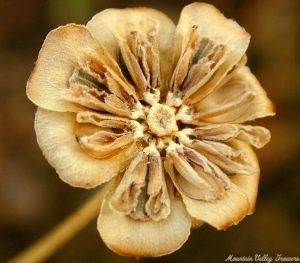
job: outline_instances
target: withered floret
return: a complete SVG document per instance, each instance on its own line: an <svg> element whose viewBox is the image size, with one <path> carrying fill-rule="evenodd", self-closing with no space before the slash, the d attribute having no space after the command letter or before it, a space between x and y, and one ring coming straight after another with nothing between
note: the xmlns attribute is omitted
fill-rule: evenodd
<svg viewBox="0 0 300 263"><path fill-rule="evenodd" d="M189 236L191 227L195 228L207 223L218 229L225 229L237 223L254 210L259 176L259 167L252 147L261 148L271 139L268 129L243 123L275 114L273 104L247 66L245 53L249 43L250 35L235 22L226 18L213 6L202 3L193 3L183 8L177 28L167 16L156 10L147 8L107 9L95 15L86 25L67 24L52 31L47 36L27 85L27 95L38 107L35 124L38 143L48 161L56 170L61 179L73 186L87 188L92 188L109 181L98 219L98 229L103 240L113 251L123 255L139 257L146 256L159 256L171 253L181 247Z"/></svg>

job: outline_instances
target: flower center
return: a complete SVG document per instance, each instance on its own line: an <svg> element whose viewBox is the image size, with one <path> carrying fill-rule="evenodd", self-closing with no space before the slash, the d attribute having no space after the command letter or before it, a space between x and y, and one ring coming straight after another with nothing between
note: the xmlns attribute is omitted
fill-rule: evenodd
<svg viewBox="0 0 300 263"><path fill-rule="evenodd" d="M175 109L166 105L162 105L162 104L157 103L151 107L147 116L147 121L150 131L159 137L169 135L173 132L178 130L178 129L175 116Z"/></svg>

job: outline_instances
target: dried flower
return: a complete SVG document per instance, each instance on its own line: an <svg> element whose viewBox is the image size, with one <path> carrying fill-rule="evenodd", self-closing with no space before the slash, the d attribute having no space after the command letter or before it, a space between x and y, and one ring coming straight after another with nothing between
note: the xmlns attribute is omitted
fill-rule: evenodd
<svg viewBox="0 0 300 263"><path fill-rule="evenodd" d="M102 238L109 248L122 255L143 256L160 256L177 250L188 238L191 227L198 227L204 222L218 229L224 229L238 222L253 211L256 199L259 174L259 166L250 145L261 149L270 139L270 132L262 127L241 124L258 118L274 115L273 105L256 79L245 65L246 61L245 52L249 43L249 34L235 22L226 18L213 6L202 3L193 3L183 9L177 28L167 16L151 8L108 9L95 15L86 26L71 24L54 29L47 36L27 85L27 95L38 107L35 124L38 143L48 161L56 170L62 180L76 187L92 188L111 180L102 205L98 220L98 229Z"/></svg>

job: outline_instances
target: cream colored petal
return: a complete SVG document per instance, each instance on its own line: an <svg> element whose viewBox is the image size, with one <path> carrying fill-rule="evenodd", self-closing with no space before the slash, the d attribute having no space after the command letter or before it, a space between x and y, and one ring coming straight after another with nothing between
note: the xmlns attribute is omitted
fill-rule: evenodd
<svg viewBox="0 0 300 263"><path fill-rule="evenodd" d="M273 103L269 99L256 78L251 72L248 67L244 66L235 71L227 82L221 87L216 90L203 100L196 105L195 104L194 110L195 110L192 123L199 124L202 122L217 123L241 123L268 116L273 116L275 112Z"/></svg>
<svg viewBox="0 0 300 263"><path fill-rule="evenodd" d="M165 167L168 173L171 177L175 186L180 193L187 210L190 215L194 218L205 222L218 229L225 229L232 225L239 223L245 216L253 211L253 201L256 196L254 189L257 188L259 170L254 175L236 175L235 178L229 188L225 193L222 199L209 202L193 199L186 196L184 192L183 193L176 179L175 170L169 158L165 162ZM240 148L247 147L245 144L241 144ZM253 152L250 152L253 156ZM250 177L246 179L245 177Z"/></svg>
<svg viewBox="0 0 300 263"><path fill-rule="evenodd" d="M177 186L181 188L181 192L189 196L194 199L210 201L217 199L219 193L216 189L205 177L200 175L194 167L186 160L175 151L169 151L169 155L172 159L175 168L180 176L175 176L178 174L174 173L175 177L172 179L177 181ZM202 174L206 175L205 173Z"/></svg>
<svg viewBox="0 0 300 263"><path fill-rule="evenodd" d="M236 149L230 145L220 142L201 140L191 140L181 137L179 140L182 144L195 150L200 154L204 156L212 163L216 165L220 168L227 174L252 174L254 167L252 167L247 158L247 155L238 149Z"/></svg>
<svg viewBox="0 0 300 263"><path fill-rule="evenodd" d="M205 223L202 221L191 217L192 229L196 229L200 227Z"/></svg>
<svg viewBox="0 0 300 263"><path fill-rule="evenodd" d="M231 181L236 185L237 185L242 192L247 196L250 205L249 207L248 214L252 214L254 212L257 195L258 189L260 170L258 162L256 155L250 146L246 143L235 141L233 142L234 147L241 150L247 155L247 159L251 162L251 166L254 167L254 172L250 175L236 175L230 176Z"/></svg>
<svg viewBox="0 0 300 263"><path fill-rule="evenodd" d="M191 144L185 140L179 140L184 144L193 147L206 157L213 163L218 166L229 175L228 180L237 185L241 191L246 195L250 204L248 214L252 213L254 209L257 193L259 174L259 167L256 156L252 148L248 145L249 141L248 140L240 141L239 135L232 138L236 138L239 140L231 139L230 146L219 142L209 141L199 141ZM261 146L263 139L255 140L255 146ZM235 127L244 128L248 126L234 125ZM249 126L252 128L263 128L261 127L255 127Z"/></svg>
<svg viewBox="0 0 300 263"><path fill-rule="evenodd" d="M88 54L94 54L97 49L97 54L104 57L106 56L104 51L84 26L73 24L69 24L51 31L47 36L41 49L34 69L27 83L27 95L36 105L50 110L61 111L77 111L83 107L79 106L70 102L65 101L62 97L62 93L67 87L68 81L71 76L74 69L82 57Z"/></svg>
<svg viewBox="0 0 300 263"><path fill-rule="evenodd" d="M110 205L114 209L121 213L128 215L131 213L134 213L139 201L139 196L141 195L142 191L146 184L147 167L147 163L148 159L146 154L141 151L137 155L131 162L123 175L121 180L119 184L116 188L112 196Z"/></svg>
<svg viewBox="0 0 300 263"><path fill-rule="evenodd" d="M133 144L111 158L102 160L93 158L87 155L80 147L76 139L74 132L76 115L72 113L60 113L46 110L39 108L36 114L35 127L38 143L43 153L48 161L56 170L61 179L73 186L88 188L94 187L108 181L119 173L120 171L125 169L130 161L134 156L137 150L137 146Z"/></svg>
<svg viewBox="0 0 300 263"><path fill-rule="evenodd" d="M107 50L115 60L119 61L119 46L117 28L118 25L128 25L135 27L139 30L143 30L141 26L141 21L152 21L158 25L158 37L157 42L159 50L159 56L161 71L161 75L165 76L169 69L171 58L173 41L173 37L175 30L175 25L166 15L154 9L142 7L144 8L109 9L107 9L97 14L88 22L87 27L92 34Z"/></svg>
<svg viewBox="0 0 300 263"><path fill-rule="evenodd" d="M191 216L207 223L219 230L226 229L231 226L237 224L248 214L249 208L249 202L245 194L242 193L236 186L232 185L229 190L226 191L223 198L214 202L206 202L192 199L182 194L182 198L188 212Z"/></svg>
<svg viewBox="0 0 300 263"><path fill-rule="evenodd" d="M167 185L163 166L162 159L158 150L154 147L148 147L149 151L149 160L148 175L148 179L147 194L149 197L145 205L145 209L146 213L150 216L152 220L157 221L162 219L166 219L169 215L171 211L170 204L170 198Z"/></svg>
<svg viewBox="0 0 300 263"><path fill-rule="evenodd" d="M218 54L220 50L221 59L216 57L217 65L207 73L205 73L206 80L203 84L201 77L198 84L194 83L193 87L187 92L184 97L185 103L191 104L200 100L212 91L217 85L235 65L240 61L248 46L250 37L248 33L234 21L226 18L214 6L204 3L193 3L183 8L177 28L176 34L175 51L175 61L179 60L184 38L190 31L190 30L195 28L197 29L197 33L202 39L206 39L210 41L218 47ZM203 68L199 76L203 73Z"/></svg>
<svg viewBox="0 0 300 263"><path fill-rule="evenodd" d="M248 143L257 148L261 148L267 144L270 141L271 137L270 131L265 128L260 126L243 125L235 124L229 124L226 123L222 124L208 124L204 126L197 127L193 129L185 129L181 132L187 134L201 140L210 141L225 142L229 141L233 139L238 139Z"/></svg>
<svg viewBox="0 0 300 263"><path fill-rule="evenodd" d="M232 138L235 138L248 143L257 148L261 148L265 146L270 140L271 139L271 135L269 131L265 128L260 126L240 125L239 126L239 132Z"/></svg>
<svg viewBox="0 0 300 263"><path fill-rule="evenodd" d="M82 111L77 113L76 117L76 121L79 123L84 124L90 124L103 128L109 128L122 130L122 132L124 132L130 130L130 120L126 118L116 116L107 114L104 114L92 111Z"/></svg>
<svg viewBox="0 0 300 263"><path fill-rule="evenodd" d="M105 158L110 157L116 154L126 147L134 141L133 134L129 133L117 134L111 132L100 130L90 135L86 135L77 137L78 142L83 150L89 155L93 157L102 159Z"/></svg>
<svg viewBox="0 0 300 263"><path fill-rule="evenodd" d="M166 220L164 219L157 222L152 220L146 221L141 221L135 220L128 216L119 213L113 210L109 206L110 196L107 196L103 201L99 217L98 218L98 230L103 240L109 248L120 255L133 256L137 258L144 257L157 257L172 253L174 251L180 248L187 239L190 233L191 224L191 220L179 198L175 198L172 200L171 213Z"/></svg>

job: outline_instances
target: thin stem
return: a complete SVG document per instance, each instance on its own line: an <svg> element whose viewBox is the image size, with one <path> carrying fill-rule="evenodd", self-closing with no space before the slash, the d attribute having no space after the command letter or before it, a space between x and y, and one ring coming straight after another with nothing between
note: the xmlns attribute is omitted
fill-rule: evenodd
<svg viewBox="0 0 300 263"><path fill-rule="evenodd" d="M18 255L7 262L12 263L20 263L29 262L34 263L43 261L49 257L61 247L82 229L94 218L96 217L99 212L100 206L102 201L104 190L103 188L93 196L76 211L68 217L47 234L30 247L26 249Z"/></svg>

